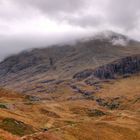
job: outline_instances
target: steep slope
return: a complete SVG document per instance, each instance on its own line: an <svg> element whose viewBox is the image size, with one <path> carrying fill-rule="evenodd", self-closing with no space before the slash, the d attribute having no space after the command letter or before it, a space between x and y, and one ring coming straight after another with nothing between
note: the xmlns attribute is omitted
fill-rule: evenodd
<svg viewBox="0 0 140 140"><path fill-rule="evenodd" d="M0 64L0 83L3 87L8 85L8 88L14 87L16 89L22 85L22 88L26 83L31 85L40 81L67 79L72 78L74 74L78 73L80 71L87 69L93 69L100 66L104 65L118 59L140 53L140 43L136 41L130 39L122 35L116 33L112 33L108 35L99 35L89 39L81 40L76 43L72 45L63 45L40 49L35 49L31 51L23 52L17 55L12 56L7 58L2 62ZM126 44L122 43L122 39L124 43Z"/></svg>
<svg viewBox="0 0 140 140"><path fill-rule="evenodd" d="M139 96L140 89L140 43L130 39L126 36L111 32L104 35L102 34L98 35L93 38L81 40L72 45L53 46L48 48L36 49L18 54L7 58L2 62L0 64L0 85L8 89L0 88L0 140L53 140L109 140L140 140L140 94Z"/></svg>

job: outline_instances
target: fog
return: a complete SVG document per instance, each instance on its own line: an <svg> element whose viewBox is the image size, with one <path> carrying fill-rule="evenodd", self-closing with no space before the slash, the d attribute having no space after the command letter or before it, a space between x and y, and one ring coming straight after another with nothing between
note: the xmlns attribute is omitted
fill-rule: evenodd
<svg viewBox="0 0 140 140"><path fill-rule="evenodd" d="M125 34L135 39L140 40L140 6L139 8L140 2L139 0L0 0L0 50L0 60L1 60L9 55L17 53L24 50L34 48L45 47L49 46L53 44L58 44L64 42L70 42L77 39L84 37L90 36L97 32L100 32L106 30L112 30L120 33Z"/></svg>

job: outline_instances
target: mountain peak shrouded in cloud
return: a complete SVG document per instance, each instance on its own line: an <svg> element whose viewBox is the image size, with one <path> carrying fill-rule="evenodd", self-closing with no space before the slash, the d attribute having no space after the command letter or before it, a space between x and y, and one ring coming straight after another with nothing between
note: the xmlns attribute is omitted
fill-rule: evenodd
<svg viewBox="0 0 140 140"><path fill-rule="evenodd" d="M140 21L140 7L139 9L140 1L138 0L87 0L27 0L0 0L0 49L3 51L0 53L1 59L10 54L19 52L30 48L46 46L53 44L55 44L85 37L92 35L97 32L105 30L112 30L129 36L132 38L140 40L140 29L139 25ZM120 42L123 40L119 40Z"/></svg>
<svg viewBox="0 0 140 140"><path fill-rule="evenodd" d="M111 31L104 31L99 33L98 32L95 36L95 40L96 38L101 39L105 39L112 43L112 45L116 45L127 46L131 41L135 41L133 40L127 36L126 36L122 34Z"/></svg>
<svg viewBox="0 0 140 140"><path fill-rule="evenodd" d="M140 61L140 0L0 0L0 140L94 140L127 140L140 140Z"/></svg>

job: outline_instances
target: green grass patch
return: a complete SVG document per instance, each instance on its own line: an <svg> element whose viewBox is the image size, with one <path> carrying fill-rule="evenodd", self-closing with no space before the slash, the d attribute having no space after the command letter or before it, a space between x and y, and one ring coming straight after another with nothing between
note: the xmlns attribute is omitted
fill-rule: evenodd
<svg viewBox="0 0 140 140"><path fill-rule="evenodd" d="M15 135L22 136L26 135L27 134L32 134L34 131L32 127L23 123L23 122L15 120L16 119L10 118L6 118L0 122L0 128L11 133Z"/></svg>
<svg viewBox="0 0 140 140"><path fill-rule="evenodd" d="M0 108L3 109L8 109L6 105L2 104L0 104Z"/></svg>

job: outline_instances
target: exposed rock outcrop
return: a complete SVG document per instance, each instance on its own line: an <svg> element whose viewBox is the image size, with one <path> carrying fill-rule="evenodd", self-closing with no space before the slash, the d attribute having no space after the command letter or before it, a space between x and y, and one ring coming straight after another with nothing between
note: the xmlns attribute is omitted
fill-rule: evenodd
<svg viewBox="0 0 140 140"><path fill-rule="evenodd" d="M95 77L101 79L113 79L117 77L118 76L126 75L136 73L140 71L140 55L136 55L132 56L129 56L118 60L113 62L106 65L104 65L95 69L85 70L74 75L73 78L79 80L85 79L91 77Z"/></svg>
<svg viewBox="0 0 140 140"><path fill-rule="evenodd" d="M76 93L80 93L85 96L86 96L90 95L94 93L93 91L89 91L80 89L79 87L74 85L70 85L70 86Z"/></svg>
<svg viewBox="0 0 140 140"><path fill-rule="evenodd" d="M97 109L89 109L87 112L88 116L91 117L100 117L105 115L107 114L102 111Z"/></svg>
<svg viewBox="0 0 140 140"><path fill-rule="evenodd" d="M96 100L96 101L99 105L107 108L112 110L117 109L120 107L121 103L121 102L120 98L116 98L112 99L108 100L110 99L107 100L99 98L97 99Z"/></svg>

